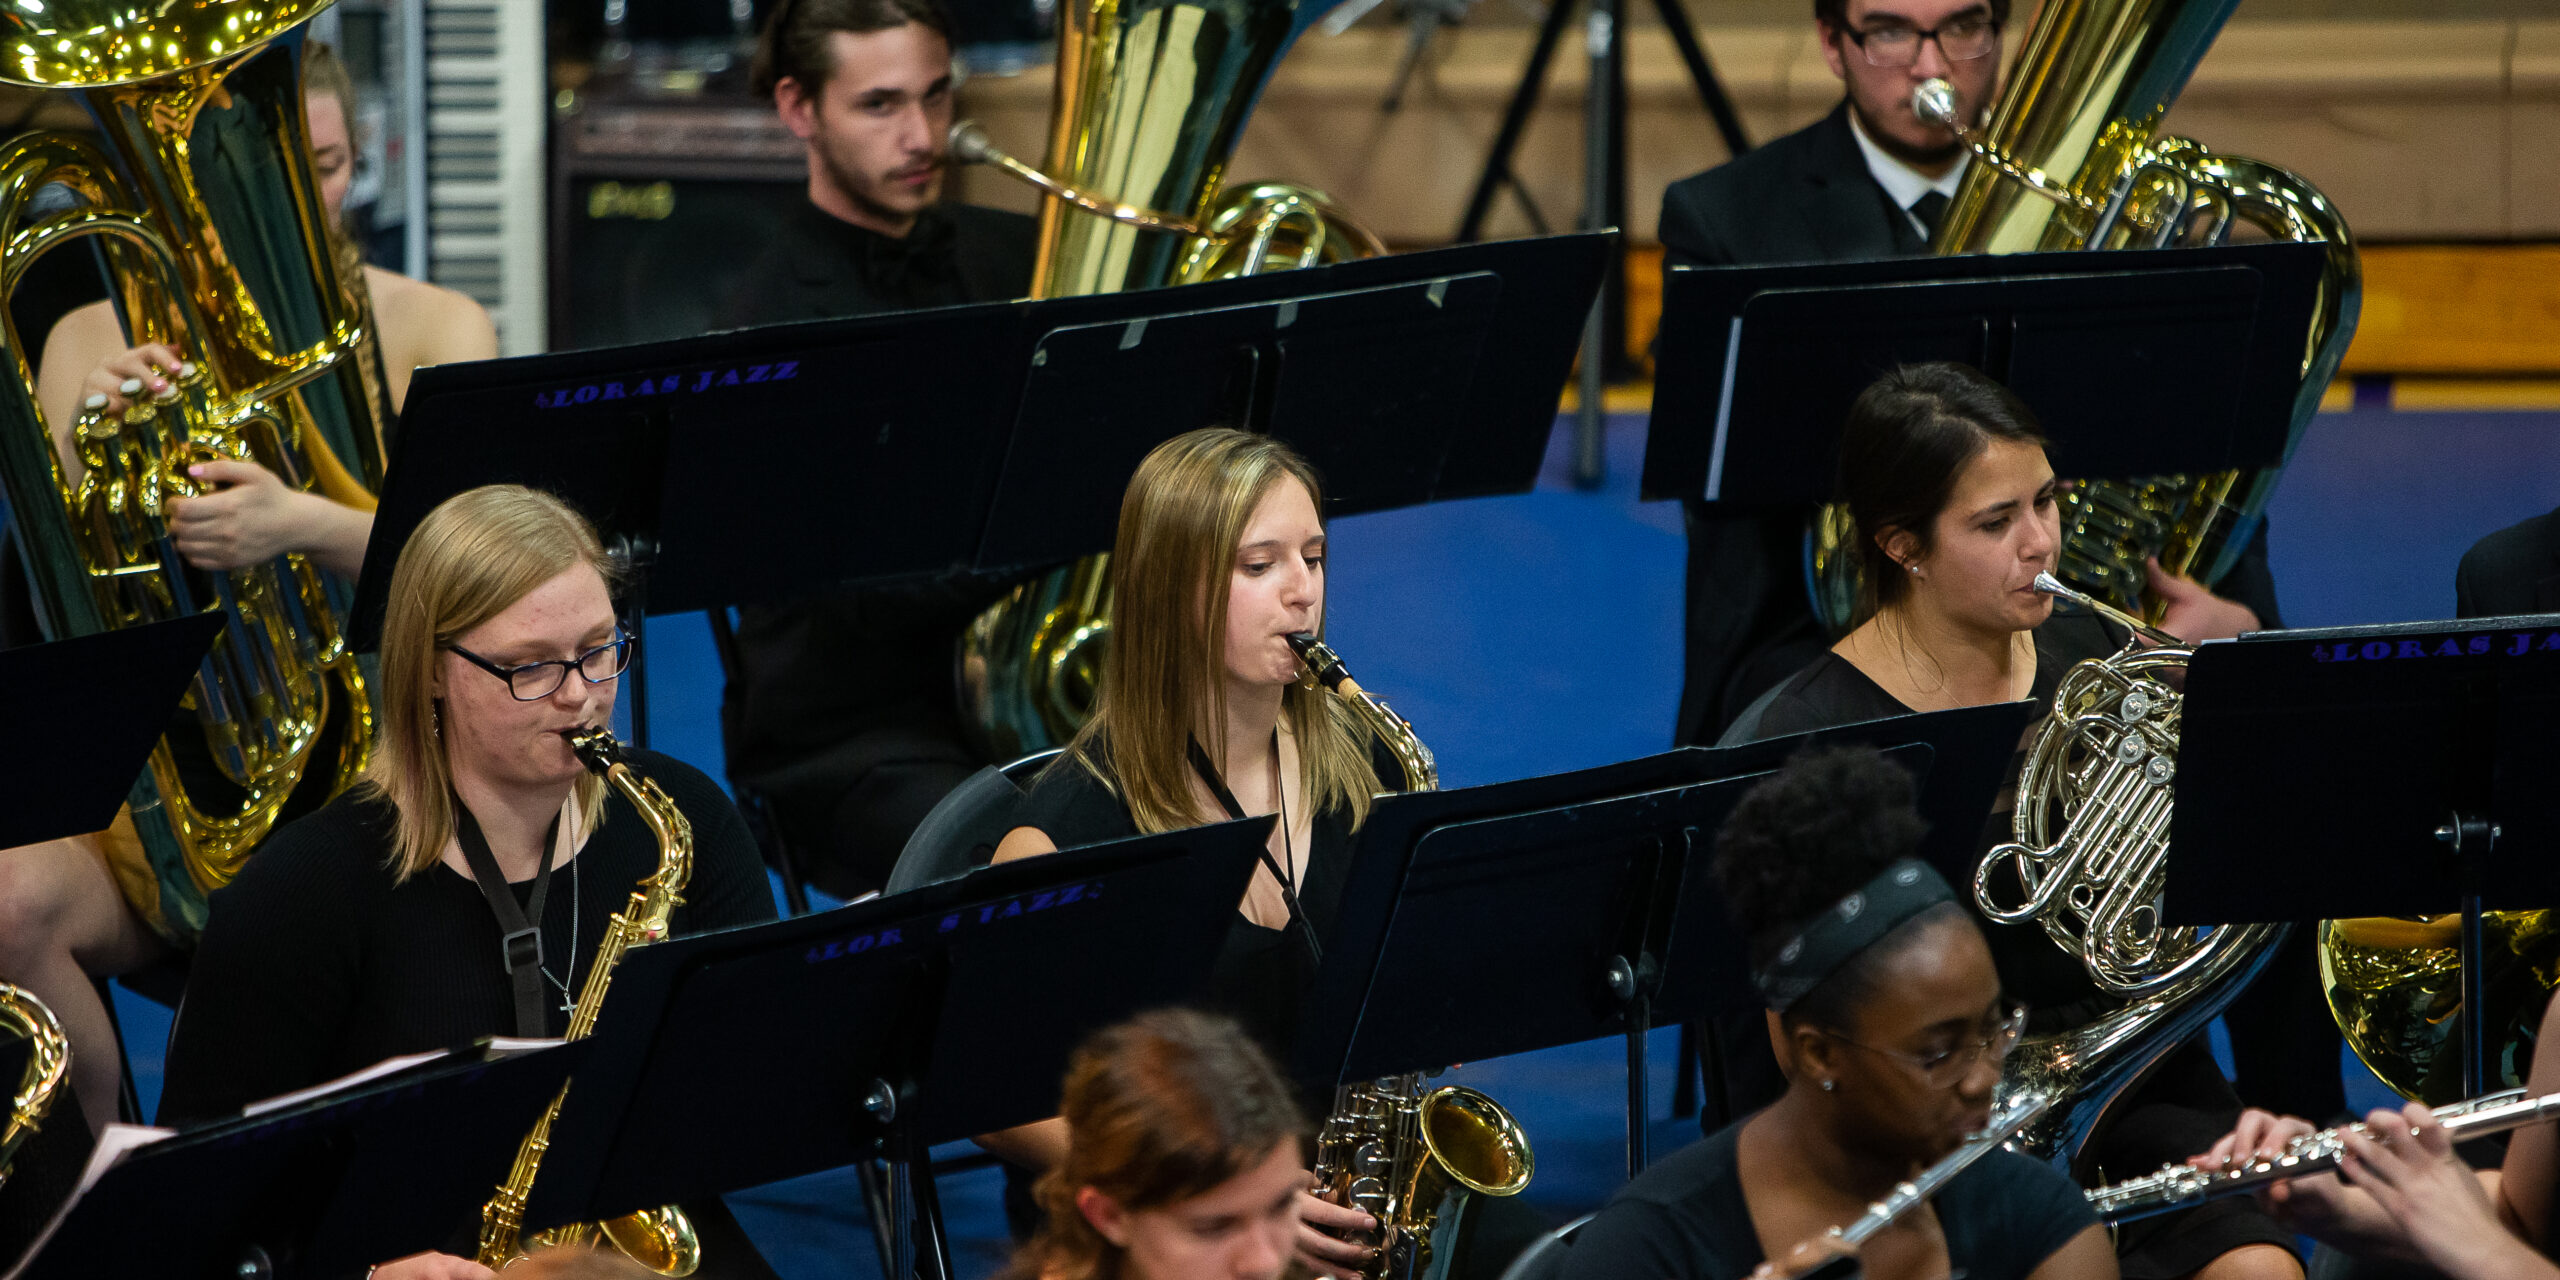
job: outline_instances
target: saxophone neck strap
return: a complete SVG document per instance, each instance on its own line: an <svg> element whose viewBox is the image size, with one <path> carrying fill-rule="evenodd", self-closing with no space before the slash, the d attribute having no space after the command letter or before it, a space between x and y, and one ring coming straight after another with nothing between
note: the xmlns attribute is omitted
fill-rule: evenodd
<svg viewBox="0 0 2560 1280"><path fill-rule="evenodd" d="M1289 867L1273 857L1266 844L1258 850L1262 864L1278 883L1286 910L1303 935L1311 955L1321 962L1322 947L1312 924L1301 907L1294 876ZM1188 740L1187 753L1191 767L1230 819L1239 820L1248 816L1195 736ZM1294 856L1283 787L1279 772L1279 735L1275 727L1271 740L1273 791L1285 848Z"/></svg>
<svg viewBox="0 0 2560 1280"><path fill-rule="evenodd" d="M548 1034L543 1006L544 956L540 930L562 818L555 813L542 842L539 863L528 902L520 904L500 869L476 819L457 794L453 796L457 839L476 883L493 914L501 934L502 962L510 978L517 1036L536 1039Z"/></svg>

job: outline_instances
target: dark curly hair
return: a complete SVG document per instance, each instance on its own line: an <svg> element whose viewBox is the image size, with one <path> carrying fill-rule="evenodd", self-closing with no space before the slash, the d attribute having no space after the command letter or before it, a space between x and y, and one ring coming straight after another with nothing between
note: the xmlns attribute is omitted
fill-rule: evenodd
<svg viewBox="0 0 2560 1280"><path fill-rule="evenodd" d="M1754 967L1764 963L1809 921L1900 858L1915 856L1926 827L1914 808L1915 788L1910 774L1869 746L1824 748L1800 754L1744 795L1718 833L1713 871L1735 923L1744 932ZM1914 931L1900 930L1843 966L1788 1010L1784 1020L1836 1027L1873 991L1875 979ZM1964 915L1960 906L1948 902L1915 918L1927 920Z"/></svg>

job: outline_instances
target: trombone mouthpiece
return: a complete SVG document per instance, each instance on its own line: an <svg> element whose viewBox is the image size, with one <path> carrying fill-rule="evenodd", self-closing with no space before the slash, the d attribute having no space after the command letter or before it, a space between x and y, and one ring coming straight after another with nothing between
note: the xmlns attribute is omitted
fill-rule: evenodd
<svg viewBox="0 0 2560 1280"><path fill-rule="evenodd" d="M1941 78L1933 78L1925 81L1913 90L1912 103L1915 114L1923 121L1952 128L1959 127L1956 91L1950 82Z"/></svg>
<svg viewBox="0 0 2560 1280"><path fill-rule="evenodd" d="M952 126L947 139L948 152L952 159L964 163L994 163L998 152L982 128L973 120L961 120Z"/></svg>

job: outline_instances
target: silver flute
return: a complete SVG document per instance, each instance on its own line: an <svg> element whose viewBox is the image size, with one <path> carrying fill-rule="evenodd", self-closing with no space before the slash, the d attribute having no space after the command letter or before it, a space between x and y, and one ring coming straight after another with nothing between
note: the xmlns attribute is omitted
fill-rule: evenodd
<svg viewBox="0 0 2560 1280"><path fill-rule="evenodd" d="M1985 1129L1911 1179L1897 1185L1850 1224L1833 1228L1826 1234L1852 1246L1860 1246L1924 1202L1972 1164L2006 1144L2013 1137L2044 1114L2054 1102L2050 1095L2031 1091L2014 1099L2008 1107L1993 1116Z"/></svg>
<svg viewBox="0 0 2560 1280"><path fill-rule="evenodd" d="M2222 1197L2253 1191L2267 1184L2335 1169L2349 1132L2372 1136L2369 1126L2361 1123L2296 1137L2274 1156L2254 1156L2219 1169L2202 1169L2181 1163L2169 1165L2150 1175L2089 1190L2087 1197L2101 1219L2112 1224L2167 1212ZM2453 1140L2464 1141L2560 1118L2560 1092L2530 1098L2517 1088L2436 1109L2432 1112Z"/></svg>

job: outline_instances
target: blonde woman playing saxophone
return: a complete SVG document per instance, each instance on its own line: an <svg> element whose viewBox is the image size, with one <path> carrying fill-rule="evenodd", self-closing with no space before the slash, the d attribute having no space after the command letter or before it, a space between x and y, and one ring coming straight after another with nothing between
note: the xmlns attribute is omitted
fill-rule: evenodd
<svg viewBox="0 0 2560 1280"><path fill-rule="evenodd" d="M449 498L422 522L398 560L381 638L382 741L365 780L323 808L282 828L229 886L217 891L168 1058L163 1122L205 1121L404 1053L443 1048L487 1035L560 1035L613 913L661 858L648 824L580 763L562 733L608 725L629 649L609 596L606 562L590 526L556 497L515 486L490 486ZM679 935L769 920L774 911L760 860L738 814L710 778L664 755L633 751L633 768L662 785L693 825L696 861L672 930ZM714 1203L686 1207L704 1236L705 1274L766 1275L753 1250ZM382 1266L381 1280L487 1275L467 1260L431 1254ZM510 967L502 939L527 927L541 940Z"/></svg>
<svg viewBox="0 0 2560 1280"><path fill-rule="evenodd" d="M1265 863L1239 904L1212 976L1215 1003L1275 1054L1289 1033L1342 887L1352 833L1365 818L1374 792L1405 783L1392 758L1330 694L1298 685L1300 664L1287 636L1322 629L1327 541L1317 476L1285 443L1242 431L1210 427L1159 445L1140 465L1124 496L1114 557L1118 579L1110 644L1096 714L1036 783L995 855L999 862L1117 838L1254 815L1278 815ZM1368 1215L1303 1196L1298 1244L1301 1261L1325 1275L1351 1275L1368 1251L1326 1233L1374 1229ZM1065 1124L1055 1119L980 1139L1012 1165L1038 1174L1056 1166L1066 1152Z"/></svg>

